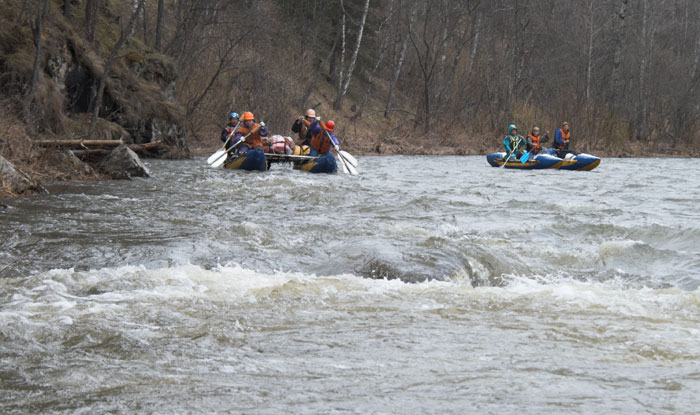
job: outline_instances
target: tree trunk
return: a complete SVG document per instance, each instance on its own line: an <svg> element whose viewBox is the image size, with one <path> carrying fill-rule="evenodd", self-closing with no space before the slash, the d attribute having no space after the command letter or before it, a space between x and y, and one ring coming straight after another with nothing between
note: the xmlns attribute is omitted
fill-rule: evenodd
<svg viewBox="0 0 700 415"><path fill-rule="evenodd" d="M474 31L470 53L470 58L468 68L468 75L472 75L473 67L475 61L478 49L479 41L481 30L482 12L477 10L476 23L475 21Z"/></svg>
<svg viewBox="0 0 700 415"><path fill-rule="evenodd" d="M337 96L339 96L341 92L343 83L344 73L345 48L346 44L345 39L346 21L345 11L343 7L343 12L341 20L340 39L340 52L339 50L340 61L338 66L337 85ZM341 1L342 6L342 0ZM337 97L336 98L337 103ZM335 109L335 103L334 106Z"/></svg>
<svg viewBox="0 0 700 415"><path fill-rule="evenodd" d="M63 11L64 16L65 18L70 20L72 17L72 9L71 0L64 0Z"/></svg>
<svg viewBox="0 0 700 415"><path fill-rule="evenodd" d="M96 24L98 16L99 0L86 0L85 9L85 25L86 39L90 42L94 42L96 34Z"/></svg>
<svg viewBox="0 0 700 415"><path fill-rule="evenodd" d="M47 10L48 0L43 0L36 3L36 19L32 28L35 47L36 51L31 79L29 87L23 101L23 112L24 120L30 131L34 132L34 120L31 119L31 107L33 102L39 75L41 70L42 50L42 39L43 21Z"/></svg>
<svg viewBox="0 0 700 415"><path fill-rule="evenodd" d="M336 100L334 105L334 109L339 110L342 108L342 102L349 86L359 52L365 24L369 8L369 4L370 0L366 0L363 11L362 17L358 31L356 42L352 57L344 80L341 76L341 83ZM342 6L342 0L341 1Z"/></svg>
<svg viewBox="0 0 700 415"><path fill-rule="evenodd" d="M158 0L157 15L156 24L155 45L155 49L160 52L162 52L162 23L164 15L164 0Z"/></svg>
<svg viewBox="0 0 700 415"><path fill-rule="evenodd" d="M588 22L587 26L588 30L587 61L586 76L586 108L590 110L591 90L591 83L593 60L593 51L594 29L594 17L593 13L594 5L594 0L588 0Z"/></svg>
<svg viewBox="0 0 700 415"><path fill-rule="evenodd" d="M614 20L616 25L618 26L615 30L615 48L613 58L613 66L611 76L611 88L612 92L609 104L613 107L613 109L617 108L619 99L618 92L624 90L624 80L622 74L622 62L623 52L626 46L624 43L624 39L626 27L627 10L628 0L620 0L619 5L619 9L615 11L616 15Z"/></svg>
<svg viewBox="0 0 700 415"><path fill-rule="evenodd" d="M92 137L94 134L96 122L101 105L106 81L110 74L111 66L113 62L116 58L119 51L127 39L129 34L132 33L138 16L143 8L145 0L139 0L138 5L132 14L127 27L121 33L120 37L115 45L112 49L108 58L105 64L105 68L101 78L93 107L91 120L88 132L88 137ZM87 0L91 2L96 0Z"/></svg>
<svg viewBox="0 0 700 415"><path fill-rule="evenodd" d="M385 118L389 118L389 113L391 110L391 105L393 97L393 93L399 78L408 44L408 36L401 33L399 22L397 22L395 32L394 55L392 73L386 103L384 115ZM409 15L409 26L410 26L415 15L415 9L412 9ZM396 46L402 38L401 47L397 58L396 53Z"/></svg>

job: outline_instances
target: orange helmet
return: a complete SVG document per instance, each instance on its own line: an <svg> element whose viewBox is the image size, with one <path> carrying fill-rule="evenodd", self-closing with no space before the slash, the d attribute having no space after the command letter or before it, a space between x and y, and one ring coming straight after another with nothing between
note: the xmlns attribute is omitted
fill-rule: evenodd
<svg viewBox="0 0 700 415"><path fill-rule="evenodd" d="M306 117L315 118L316 116L316 114L314 110L312 109L308 109L305 114Z"/></svg>
<svg viewBox="0 0 700 415"><path fill-rule="evenodd" d="M325 123L327 131L333 131L335 125L334 121L330 120Z"/></svg>
<svg viewBox="0 0 700 415"><path fill-rule="evenodd" d="M255 119L253 113L251 112L244 112L241 118L242 121L253 120Z"/></svg>

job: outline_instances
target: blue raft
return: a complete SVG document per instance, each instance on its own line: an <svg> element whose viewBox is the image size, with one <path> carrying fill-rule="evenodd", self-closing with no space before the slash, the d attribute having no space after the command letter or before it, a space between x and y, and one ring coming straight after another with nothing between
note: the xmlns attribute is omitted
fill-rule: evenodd
<svg viewBox="0 0 700 415"><path fill-rule="evenodd" d="M336 160L329 152L321 156L310 160L295 161L293 167L295 169L306 171L313 173L335 173L337 170L337 165Z"/></svg>
<svg viewBox="0 0 700 415"><path fill-rule="evenodd" d="M592 170L600 164L600 158L584 153L575 154L571 153L567 154L563 159L557 156L555 151L551 149L544 149L541 153L531 157L524 163L514 157L509 159L504 168L511 169L527 170L544 169L577 170L583 171ZM502 167L507 156L505 152L500 152L487 155L487 160L490 165L494 167Z"/></svg>
<svg viewBox="0 0 700 415"><path fill-rule="evenodd" d="M265 154L260 148L256 149L252 149L242 155L237 155L226 160L223 168L230 169L237 169L251 171L265 171L268 169L268 165Z"/></svg>
<svg viewBox="0 0 700 415"><path fill-rule="evenodd" d="M570 170L589 171L600 165L601 159L595 156L589 154L583 153L573 154L575 153L568 153L564 158L565 161L572 161L573 163L566 164L560 167L561 170ZM550 154L556 156L556 152L552 149L548 149Z"/></svg>
<svg viewBox="0 0 700 415"><path fill-rule="evenodd" d="M518 159L511 157L503 168L510 169L528 170L549 169L553 168L556 169L566 162L558 157L547 154L539 154L529 158L524 164ZM494 167L502 167L507 156L505 152L500 152L487 155L487 160L490 165Z"/></svg>

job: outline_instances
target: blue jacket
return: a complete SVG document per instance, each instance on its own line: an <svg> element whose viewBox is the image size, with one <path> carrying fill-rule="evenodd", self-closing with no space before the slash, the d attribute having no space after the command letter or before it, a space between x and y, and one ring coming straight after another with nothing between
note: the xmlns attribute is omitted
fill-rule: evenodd
<svg viewBox="0 0 700 415"><path fill-rule="evenodd" d="M563 134L561 128L560 128L555 131L555 134L554 147L558 149L564 149L568 150L568 147L569 143L565 143L563 138Z"/></svg>

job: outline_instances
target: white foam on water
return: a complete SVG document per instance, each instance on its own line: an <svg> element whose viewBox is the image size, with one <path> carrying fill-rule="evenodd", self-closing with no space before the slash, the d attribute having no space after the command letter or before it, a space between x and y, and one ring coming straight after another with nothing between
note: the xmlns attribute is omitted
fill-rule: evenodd
<svg viewBox="0 0 700 415"><path fill-rule="evenodd" d="M341 303L346 307L389 303L407 312L423 311L456 305L462 306L487 302L491 304L518 304L527 308L563 309L572 312L602 311L607 314L655 319L696 319L700 312L700 290L686 291L678 289L629 289L621 279L602 282L582 281L565 276L507 276L509 283L503 287L472 287L467 278L457 275L454 280L408 283L397 279L385 280L368 279L350 274L322 276L292 272L263 273L236 265L219 266L211 269L190 265L151 269L139 265L86 271L56 270L30 278L25 285L14 287L15 292L0 312L0 329L27 324L71 324L82 318L99 318L127 313L135 303L144 308L155 307L181 300L197 300L241 306L260 302L273 303L299 300L330 304Z"/></svg>
<svg viewBox="0 0 700 415"><path fill-rule="evenodd" d="M622 279L616 279L603 282L577 280L564 276L538 276L532 277L512 276L512 281L506 290L508 296L527 297L545 304L551 304L574 311L578 309L582 311L591 310L604 310L611 314L636 317L669 319L674 317L696 319L700 308L700 290L687 291L676 288L664 289L638 288L628 288L626 281Z"/></svg>

